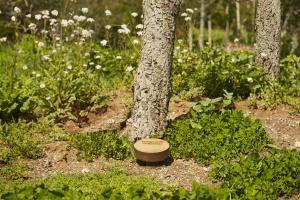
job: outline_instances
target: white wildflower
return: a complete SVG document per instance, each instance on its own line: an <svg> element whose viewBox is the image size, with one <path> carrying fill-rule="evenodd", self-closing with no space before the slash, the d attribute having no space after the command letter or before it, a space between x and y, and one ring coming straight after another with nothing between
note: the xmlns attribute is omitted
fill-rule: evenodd
<svg viewBox="0 0 300 200"><path fill-rule="evenodd" d="M48 10L44 10L40 12L42 15L47 16L50 14Z"/></svg>
<svg viewBox="0 0 300 200"><path fill-rule="evenodd" d="M41 74L37 73L36 76L37 77L41 77Z"/></svg>
<svg viewBox="0 0 300 200"><path fill-rule="evenodd" d="M90 62L89 65L94 65L94 62Z"/></svg>
<svg viewBox="0 0 300 200"><path fill-rule="evenodd" d="M86 20L86 16L80 15L82 16L79 16L77 21L80 22L82 22Z"/></svg>
<svg viewBox="0 0 300 200"><path fill-rule="evenodd" d="M238 37L237 39L236 37L234 40L234 43L238 43L239 41Z"/></svg>
<svg viewBox="0 0 300 200"><path fill-rule="evenodd" d="M53 16L58 16L58 11L56 10L52 10L51 13Z"/></svg>
<svg viewBox="0 0 300 200"><path fill-rule="evenodd" d="M122 57L118 55L117 57L116 55L116 59L121 60L122 58Z"/></svg>
<svg viewBox="0 0 300 200"><path fill-rule="evenodd" d="M126 24L122 24L121 27L122 29L126 29L127 27L127 25Z"/></svg>
<svg viewBox="0 0 300 200"><path fill-rule="evenodd" d="M42 16L41 14L37 14L36 16L35 14L35 19L37 20L41 20Z"/></svg>
<svg viewBox="0 0 300 200"><path fill-rule="evenodd" d="M38 42L38 47L44 47L46 45L42 42Z"/></svg>
<svg viewBox="0 0 300 200"><path fill-rule="evenodd" d="M30 14L25 15L26 18L31 18L33 16Z"/></svg>
<svg viewBox="0 0 300 200"><path fill-rule="evenodd" d="M187 17L189 15L187 13L183 13L182 12L181 17Z"/></svg>
<svg viewBox="0 0 300 200"><path fill-rule="evenodd" d="M136 17L138 16L138 13L134 12L133 13L132 11L131 16Z"/></svg>
<svg viewBox="0 0 300 200"><path fill-rule="evenodd" d="M56 19L52 19L52 18L48 21L50 21L50 25L53 26L55 26L57 21Z"/></svg>
<svg viewBox="0 0 300 200"><path fill-rule="evenodd" d="M87 22L92 23L96 21L92 18L88 18L87 21Z"/></svg>
<svg viewBox="0 0 300 200"><path fill-rule="evenodd" d="M103 40L101 42L100 40L100 44L103 46L106 46L108 42L107 40Z"/></svg>
<svg viewBox="0 0 300 200"><path fill-rule="evenodd" d="M68 25L68 21L66 19L62 19L61 21L61 25L64 27L67 27Z"/></svg>
<svg viewBox="0 0 300 200"><path fill-rule="evenodd" d="M177 63L182 63L184 61L181 59L176 60L179 62Z"/></svg>
<svg viewBox="0 0 300 200"><path fill-rule="evenodd" d="M143 24L138 24L136 27L136 29L143 29Z"/></svg>
<svg viewBox="0 0 300 200"><path fill-rule="evenodd" d="M190 8L187 8L186 11L191 14L195 13L194 12L194 10Z"/></svg>
<svg viewBox="0 0 300 200"><path fill-rule="evenodd" d="M101 65L97 65L94 67L98 70L102 68Z"/></svg>
<svg viewBox="0 0 300 200"><path fill-rule="evenodd" d="M183 20L187 21L191 21L191 17L185 17L185 19Z"/></svg>
<svg viewBox="0 0 300 200"><path fill-rule="evenodd" d="M133 40L133 44L139 44L140 43L139 40L135 39Z"/></svg>
<svg viewBox="0 0 300 200"><path fill-rule="evenodd" d="M42 32L41 33L45 35L49 34L48 33L48 31L44 29L40 31Z"/></svg>
<svg viewBox="0 0 300 200"><path fill-rule="evenodd" d="M52 98L49 96L48 96L44 99L49 100Z"/></svg>
<svg viewBox="0 0 300 200"><path fill-rule="evenodd" d="M105 15L107 16L111 16L112 14L113 13L109 10L105 10Z"/></svg>
<svg viewBox="0 0 300 200"><path fill-rule="evenodd" d="M100 59L100 56L98 55L94 57L96 58L94 59Z"/></svg>
<svg viewBox="0 0 300 200"><path fill-rule="evenodd" d="M7 37L4 37L0 38L0 43L2 43L7 41Z"/></svg>
<svg viewBox="0 0 300 200"><path fill-rule="evenodd" d="M42 60L45 61L49 61L50 59L48 55L44 55L43 57L42 55Z"/></svg>
<svg viewBox="0 0 300 200"><path fill-rule="evenodd" d="M105 29L110 30L111 29L111 25L107 25L106 24Z"/></svg>
<svg viewBox="0 0 300 200"><path fill-rule="evenodd" d="M15 22L16 21L16 17L14 16L12 16L11 19L11 21Z"/></svg>
<svg viewBox="0 0 300 200"><path fill-rule="evenodd" d="M18 14L22 13L21 12L21 9L17 7L14 7L14 12Z"/></svg>
<svg viewBox="0 0 300 200"><path fill-rule="evenodd" d="M74 25L75 21L74 23L74 20L70 19L68 21L68 25L70 26Z"/></svg>
<svg viewBox="0 0 300 200"><path fill-rule="evenodd" d="M87 8L83 8L81 10L83 14L84 12L84 14L88 13L89 9Z"/></svg>
<svg viewBox="0 0 300 200"><path fill-rule="evenodd" d="M43 82L40 83L40 88L42 88L42 89L46 87L45 83Z"/></svg>
<svg viewBox="0 0 300 200"><path fill-rule="evenodd" d="M73 67L70 65L68 65L67 68L68 70L72 70Z"/></svg>
<svg viewBox="0 0 300 200"><path fill-rule="evenodd" d="M253 78L249 77L247 77L247 81L250 83L254 82L253 81Z"/></svg>
<svg viewBox="0 0 300 200"><path fill-rule="evenodd" d="M134 68L131 66L127 66L127 69L125 69L129 72L131 72Z"/></svg>
<svg viewBox="0 0 300 200"><path fill-rule="evenodd" d="M124 29L118 29L118 33L122 34L123 33L125 32Z"/></svg>
<svg viewBox="0 0 300 200"><path fill-rule="evenodd" d="M29 29L31 30L35 30L37 26L36 24L32 23L31 22L28 26Z"/></svg>
<svg viewBox="0 0 300 200"><path fill-rule="evenodd" d="M78 21L79 17L78 15L74 15L73 18L74 20Z"/></svg>
<svg viewBox="0 0 300 200"><path fill-rule="evenodd" d="M27 70L28 69L27 65L25 65L21 68L24 70Z"/></svg>

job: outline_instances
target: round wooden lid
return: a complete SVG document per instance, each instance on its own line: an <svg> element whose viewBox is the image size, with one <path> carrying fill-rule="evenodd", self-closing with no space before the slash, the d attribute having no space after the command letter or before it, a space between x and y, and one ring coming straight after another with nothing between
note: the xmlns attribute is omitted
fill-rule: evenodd
<svg viewBox="0 0 300 200"><path fill-rule="evenodd" d="M149 139L142 139L138 141L134 144L134 148L138 151L146 153L158 153L163 152L169 149L169 143L166 141L160 139L156 139L153 138Z"/></svg>

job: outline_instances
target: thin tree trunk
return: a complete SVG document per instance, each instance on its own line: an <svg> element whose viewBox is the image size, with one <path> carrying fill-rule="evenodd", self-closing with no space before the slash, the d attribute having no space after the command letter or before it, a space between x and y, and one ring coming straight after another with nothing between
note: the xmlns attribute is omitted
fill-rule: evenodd
<svg viewBox="0 0 300 200"><path fill-rule="evenodd" d="M201 7L200 8L200 13L201 11L200 17L200 21L199 34L199 38L198 45L201 50L204 46L204 37L205 15L206 15L205 10L205 0L200 0Z"/></svg>
<svg viewBox="0 0 300 200"><path fill-rule="evenodd" d="M209 15L208 18L208 42L210 48L212 45L212 26L211 15Z"/></svg>
<svg viewBox="0 0 300 200"><path fill-rule="evenodd" d="M144 22L144 35L141 54L141 57L134 82L133 91L134 106L132 112L132 124L130 132L130 137L132 141L140 138L144 138L155 133L161 137L167 124L167 116L171 85L170 80L172 63L173 61L173 53L175 33L175 18L179 10L180 4L180 0L143 0Z"/></svg>
<svg viewBox="0 0 300 200"><path fill-rule="evenodd" d="M257 0L253 0L253 9L252 24L252 29L254 33L255 31L255 24L256 14L257 4Z"/></svg>
<svg viewBox="0 0 300 200"><path fill-rule="evenodd" d="M281 11L280 0L258 0L257 8L256 25L256 63L264 67L267 77L271 80L278 80L280 71L279 65L280 53L281 24Z"/></svg>
<svg viewBox="0 0 300 200"><path fill-rule="evenodd" d="M193 25L192 20L189 20L188 23L188 38L189 50L192 51L193 47Z"/></svg>
<svg viewBox="0 0 300 200"><path fill-rule="evenodd" d="M240 11L240 0L236 0L235 3L236 1L236 21L237 25L236 23L237 28L236 26L237 30L236 30L237 32L237 38L240 39L241 35L241 26Z"/></svg>
<svg viewBox="0 0 300 200"><path fill-rule="evenodd" d="M299 45L298 36L296 33L293 33L292 36L291 46L291 50L290 54L294 54L297 49Z"/></svg>
<svg viewBox="0 0 300 200"><path fill-rule="evenodd" d="M230 18L229 7L230 9L230 4L229 0L226 2L225 12L226 18L225 36L225 43L228 43L229 41L230 24L229 20Z"/></svg>

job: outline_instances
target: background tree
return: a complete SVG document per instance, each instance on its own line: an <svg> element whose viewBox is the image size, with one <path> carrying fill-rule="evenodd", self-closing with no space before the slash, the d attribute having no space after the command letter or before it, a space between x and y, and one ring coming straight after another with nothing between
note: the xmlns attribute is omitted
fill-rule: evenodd
<svg viewBox="0 0 300 200"><path fill-rule="evenodd" d="M134 106L132 112L132 116L131 139L144 138L152 134L162 135L167 124L167 117L171 86L170 80L172 63L173 61L173 53L175 33L175 18L179 10L180 0L143 0L144 26L144 35L140 61L134 82L133 89Z"/></svg>
<svg viewBox="0 0 300 200"><path fill-rule="evenodd" d="M271 80L279 78L280 68L279 69L280 49L281 27L281 15L280 0L258 0L256 22L256 64L263 66L268 77Z"/></svg>

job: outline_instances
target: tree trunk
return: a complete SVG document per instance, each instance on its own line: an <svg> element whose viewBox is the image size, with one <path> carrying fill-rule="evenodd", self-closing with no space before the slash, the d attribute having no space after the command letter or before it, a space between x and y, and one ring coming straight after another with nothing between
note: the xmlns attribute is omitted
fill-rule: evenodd
<svg viewBox="0 0 300 200"><path fill-rule="evenodd" d="M204 37L205 15L206 15L205 10L205 0L200 0L201 7L200 8L200 13L201 11L200 17L200 21L199 34L199 38L198 45L201 50L204 46Z"/></svg>
<svg viewBox="0 0 300 200"><path fill-rule="evenodd" d="M252 30L254 34L255 31L255 24L256 14L257 4L257 0L252 0L253 2L253 8L252 23Z"/></svg>
<svg viewBox="0 0 300 200"><path fill-rule="evenodd" d="M209 15L208 18L208 42L210 48L212 45L212 26L211 15Z"/></svg>
<svg viewBox="0 0 300 200"><path fill-rule="evenodd" d="M258 0L257 8L256 25L256 64L263 66L267 75L270 80L278 80L280 71L279 65L280 53L281 24L281 11L280 0Z"/></svg>
<svg viewBox="0 0 300 200"><path fill-rule="evenodd" d="M237 28L236 26L237 30L236 30L237 32L237 38L240 39L241 35L241 26L240 11L240 0L236 0L235 3L236 1L236 21L237 25L236 23Z"/></svg>
<svg viewBox="0 0 300 200"><path fill-rule="evenodd" d="M189 50L192 51L193 47L193 25L192 20L189 20L188 23L188 38Z"/></svg>
<svg viewBox="0 0 300 200"><path fill-rule="evenodd" d="M298 34L294 33L292 35L291 47L291 51L290 54L294 54L296 51L299 45L298 36Z"/></svg>
<svg viewBox="0 0 300 200"><path fill-rule="evenodd" d="M230 24L229 20L230 18L229 7L230 9L230 4L229 0L226 2L225 12L226 18L225 36L225 43L228 43L229 41Z"/></svg>
<svg viewBox="0 0 300 200"><path fill-rule="evenodd" d="M173 61L173 53L175 33L175 18L179 10L180 4L180 0L143 0L144 22L144 32L141 57L135 78L133 88L133 92L134 106L132 112L132 124L130 132L130 139L134 140L146 137L153 134L157 134L161 137L165 130L167 123L168 106L170 97L171 85L170 80L172 63Z"/></svg>

